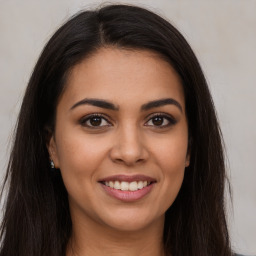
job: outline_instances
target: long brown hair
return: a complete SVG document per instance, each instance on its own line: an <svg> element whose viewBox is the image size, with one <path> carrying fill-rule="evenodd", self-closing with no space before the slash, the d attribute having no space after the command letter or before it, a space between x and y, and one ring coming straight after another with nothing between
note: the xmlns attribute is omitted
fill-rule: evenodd
<svg viewBox="0 0 256 256"><path fill-rule="evenodd" d="M159 53L178 73L182 82L185 94L186 113L188 120L191 158L190 166L186 170L183 184L176 200L166 213L164 232L164 242L166 253L176 256L232 256L226 221L224 206L225 169L222 139L212 99L205 78L195 55L182 35L168 22L156 14L139 7L124 5L108 5L97 10L80 12L59 28L46 45L35 67L27 88L23 101L18 119L13 147L10 158L5 181L6 188L8 192L6 204L1 230L1 243L0 256L26 256L30 255L45 256L61 256L65 255L66 246L71 234L72 227L66 191L60 173L56 171L51 171L49 163L49 156L46 148L47 132L47 127L54 131L56 106L59 98L65 88L65 82L72 67L101 47L109 45L119 48L138 49L146 49Z"/></svg>

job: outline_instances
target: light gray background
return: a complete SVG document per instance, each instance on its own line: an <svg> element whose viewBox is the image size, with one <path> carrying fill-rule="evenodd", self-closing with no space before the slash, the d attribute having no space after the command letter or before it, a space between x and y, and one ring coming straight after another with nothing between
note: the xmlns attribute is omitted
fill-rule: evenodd
<svg viewBox="0 0 256 256"><path fill-rule="evenodd" d="M229 204L229 222L233 247L239 252L246 254L256 254L256 169L255 165L256 153L256 100L256 0L214 0L189 1L181 0L162 0L154 1L139 0L125 2L132 3L148 7L171 21L183 34L187 39L196 53L204 70L212 92L226 143L228 157L229 171L233 188L233 209ZM46 0L42 1L30 0L0 0L0 122L1 126L0 133L0 176L4 173L6 165L9 147L10 135L15 123L24 91L33 67L44 45L59 25L79 9L97 6L100 1L94 1L78 0L74 1L62 0Z"/></svg>

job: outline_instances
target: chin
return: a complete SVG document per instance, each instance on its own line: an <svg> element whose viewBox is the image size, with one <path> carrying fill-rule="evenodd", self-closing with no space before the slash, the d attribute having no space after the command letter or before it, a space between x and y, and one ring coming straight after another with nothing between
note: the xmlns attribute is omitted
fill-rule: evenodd
<svg viewBox="0 0 256 256"><path fill-rule="evenodd" d="M120 211L120 213L116 215L112 215L107 218L108 216L105 215L104 222L106 225L113 229L118 231L133 232L143 230L156 224L158 226L160 222L164 223L164 214L160 216L152 216L151 212L147 213L139 212L134 212L130 211L126 212L124 211Z"/></svg>

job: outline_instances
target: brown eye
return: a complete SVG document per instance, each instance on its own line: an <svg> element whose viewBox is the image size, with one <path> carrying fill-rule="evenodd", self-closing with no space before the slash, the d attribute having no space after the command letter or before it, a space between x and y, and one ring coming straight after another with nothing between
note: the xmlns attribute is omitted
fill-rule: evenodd
<svg viewBox="0 0 256 256"><path fill-rule="evenodd" d="M84 118L80 121L81 125L86 127L93 128L97 128L109 126L110 124L105 118L99 115L90 115L92 116L88 116Z"/></svg>
<svg viewBox="0 0 256 256"><path fill-rule="evenodd" d="M100 117L93 117L88 120L91 126L100 126L102 122L102 118Z"/></svg>
<svg viewBox="0 0 256 256"><path fill-rule="evenodd" d="M152 121L153 125L157 126L161 126L163 124L164 120L164 118L159 116L155 116L157 117L152 118Z"/></svg>
<svg viewBox="0 0 256 256"><path fill-rule="evenodd" d="M176 124L177 121L172 117L168 115L164 114L157 114L155 115L149 119L145 125L148 126L163 128L166 127Z"/></svg>

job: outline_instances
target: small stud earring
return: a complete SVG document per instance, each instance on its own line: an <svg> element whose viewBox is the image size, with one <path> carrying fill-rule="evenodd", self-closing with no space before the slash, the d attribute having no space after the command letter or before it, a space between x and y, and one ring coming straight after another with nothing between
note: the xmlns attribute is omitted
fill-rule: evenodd
<svg viewBox="0 0 256 256"><path fill-rule="evenodd" d="M50 163L51 169L55 169L55 166L53 160L51 158Z"/></svg>

